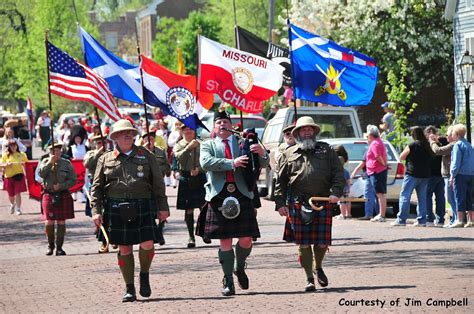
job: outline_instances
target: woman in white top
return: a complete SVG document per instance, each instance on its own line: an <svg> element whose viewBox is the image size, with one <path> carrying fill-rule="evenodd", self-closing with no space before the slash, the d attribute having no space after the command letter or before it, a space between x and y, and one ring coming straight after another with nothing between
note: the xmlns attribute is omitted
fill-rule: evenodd
<svg viewBox="0 0 474 314"><path fill-rule="evenodd" d="M75 135L74 138L74 144L69 146L67 153L73 159L79 160L83 160L85 156L87 151L89 150L87 146L85 144L85 139L79 135ZM72 193L73 200L77 200L78 196L81 203L86 203L86 201L85 196L83 192L79 193Z"/></svg>

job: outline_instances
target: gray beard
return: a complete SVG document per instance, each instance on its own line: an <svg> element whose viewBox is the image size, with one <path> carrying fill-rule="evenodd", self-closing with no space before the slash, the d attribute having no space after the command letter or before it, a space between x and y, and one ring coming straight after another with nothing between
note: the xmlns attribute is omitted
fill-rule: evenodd
<svg viewBox="0 0 474 314"><path fill-rule="evenodd" d="M315 148L316 146L316 142L314 138L312 139L304 139L302 140L298 137L296 137L296 142L300 147L303 150L311 150Z"/></svg>

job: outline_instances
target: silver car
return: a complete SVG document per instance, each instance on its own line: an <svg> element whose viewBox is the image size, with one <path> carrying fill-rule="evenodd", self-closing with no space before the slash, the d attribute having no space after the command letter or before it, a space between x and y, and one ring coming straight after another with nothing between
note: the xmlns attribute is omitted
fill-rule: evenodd
<svg viewBox="0 0 474 314"><path fill-rule="evenodd" d="M387 192L386 196L387 200L387 207L392 207L394 213L398 212L399 202L399 198L405 171L404 165L400 160L399 154L390 142L383 140L387 150L388 171L387 180ZM349 157L349 162L345 165L345 169L351 173L362 160L368 147L368 143L367 139L361 138L340 138L336 139L322 139L333 147L339 145L343 145L347 152ZM352 179L350 193L350 197L363 197L364 193L364 180L366 180L362 175L362 173L358 173L356 177Z"/></svg>

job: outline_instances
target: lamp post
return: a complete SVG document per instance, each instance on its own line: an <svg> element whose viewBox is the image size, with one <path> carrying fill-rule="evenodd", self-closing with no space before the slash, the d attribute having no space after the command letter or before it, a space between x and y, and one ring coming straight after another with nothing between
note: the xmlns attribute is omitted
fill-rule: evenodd
<svg viewBox="0 0 474 314"><path fill-rule="evenodd" d="M465 114L466 112L466 118L467 138L468 142L472 144L471 139L471 134L470 111L470 87L474 82L474 56L470 55L467 50L462 57L458 65L458 69L460 73L462 83L463 83L465 91L466 107Z"/></svg>

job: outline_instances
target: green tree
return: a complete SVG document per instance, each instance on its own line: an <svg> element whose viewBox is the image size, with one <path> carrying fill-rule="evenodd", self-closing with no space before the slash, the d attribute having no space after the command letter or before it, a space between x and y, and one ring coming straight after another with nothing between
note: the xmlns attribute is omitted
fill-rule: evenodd
<svg viewBox="0 0 474 314"><path fill-rule="evenodd" d="M173 71L177 72L177 49L185 22L185 20L178 20L171 18L164 17L159 20L157 27L157 34L155 39L152 44L152 54L155 61Z"/></svg>
<svg viewBox="0 0 474 314"><path fill-rule="evenodd" d="M412 100L415 95L415 93L407 88L408 72L407 60L403 60L397 65L401 72L390 70L387 77L388 83L385 87L385 91L387 94L388 99L390 103L389 108L394 109L394 130L390 135L395 136L391 143L400 150L407 144L408 140L406 136L407 126L407 120L408 116L412 115L417 105L416 103L412 103Z"/></svg>

